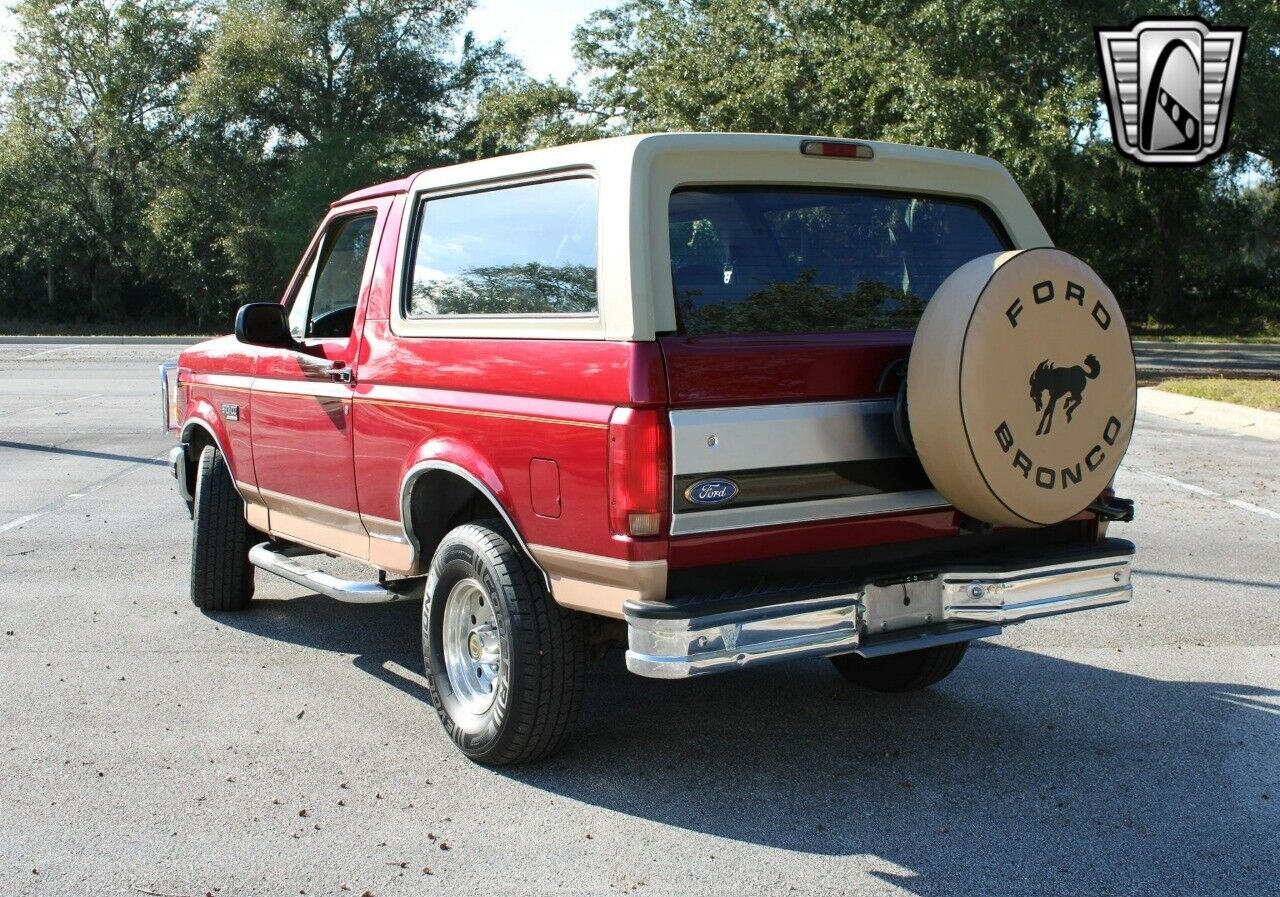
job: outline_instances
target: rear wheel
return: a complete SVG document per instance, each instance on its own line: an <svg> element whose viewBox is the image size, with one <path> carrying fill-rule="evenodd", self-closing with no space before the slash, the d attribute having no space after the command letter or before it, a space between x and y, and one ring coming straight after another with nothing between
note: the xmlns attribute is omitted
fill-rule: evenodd
<svg viewBox="0 0 1280 897"><path fill-rule="evenodd" d="M870 659L853 654L839 655L831 658L831 662L844 678L853 684L883 692L904 692L922 689L941 681L958 666L968 647L967 641Z"/></svg>
<svg viewBox="0 0 1280 897"><path fill-rule="evenodd" d="M230 471L216 447L208 446L200 453L193 503L193 525L190 592L192 602L203 611L237 611L247 607L254 592L253 568L248 561L248 552L253 542L254 532L245 520L245 506L236 489Z"/></svg>
<svg viewBox="0 0 1280 897"><path fill-rule="evenodd" d="M538 760L562 747L576 718L583 694L586 662L586 617L561 607L549 596L539 571L515 544L500 521L484 521L459 527L447 534L435 554L425 588L422 623L423 654L428 682L436 710L448 734L469 758L488 765L505 765Z"/></svg>

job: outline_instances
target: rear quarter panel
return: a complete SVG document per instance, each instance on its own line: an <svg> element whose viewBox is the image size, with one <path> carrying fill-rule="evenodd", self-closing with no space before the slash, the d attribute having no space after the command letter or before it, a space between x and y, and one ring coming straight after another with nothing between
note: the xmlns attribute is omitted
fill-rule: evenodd
<svg viewBox="0 0 1280 897"><path fill-rule="evenodd" d="M658 345L601 341L400 337L391 333L386 321L368 321L356 392L354 416L357 487L362 515L400 521L400 489L406 473L419 462L438 460L456 464L483 481L503 504L525 542L627 560L665 558L665 539L623 539L610 535L607 512L606 454L608 421L614 406L657 404L666 400ZM529 466L534 459L552 459L559 469L561 514L554 518L534 512Z"/></svg>

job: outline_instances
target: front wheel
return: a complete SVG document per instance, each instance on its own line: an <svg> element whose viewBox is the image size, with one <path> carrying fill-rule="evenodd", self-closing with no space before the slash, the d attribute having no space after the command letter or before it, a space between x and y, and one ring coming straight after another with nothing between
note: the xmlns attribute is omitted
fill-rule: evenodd
<svg viewBox="0 0 1280 897"><path fill-rule="evenodd" d="M436 552L425 587L422 622L424 664L433 701L447 733L469 758L488 765L506 765L536 760L552 754L565 742L577 715L584 688L586 660L586 628L584 615L562 608L549 596L539 571L515 544L499 520L462 525L446 535Z"/></svg>
<svg viewBox="0 0 1280 897"><path fill-rule="evenodd" d="M968 647L969 642L959 642L940 646L870 659L853 654L838 655L830 658L837 671L848 681L856 685L884 692L905 692L926 688L942 680L958 666Z"/></svg>
<svg viewBox="0 0 1280 897"><path fill-rule="evenodd" d="M247 608L254 592L254 571L247 558L254 532L245 520L245 505L237 491L230 471L219 451L214 446L206 446L200 454L197 471L193 510L190 593L192 602L203 611L235 611Z"/></svg>

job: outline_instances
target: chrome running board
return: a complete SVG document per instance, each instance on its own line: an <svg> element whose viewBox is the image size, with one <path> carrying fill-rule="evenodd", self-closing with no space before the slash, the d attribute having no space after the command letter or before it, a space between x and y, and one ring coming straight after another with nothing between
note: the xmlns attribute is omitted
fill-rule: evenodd
<svg viewBox="0 0 1280 897"><path fill-rule="evenodd" d="M386 585L375 582L348 581L303 566L290 559L302 553L313 554L317 552L267 542L253 546L249 552L248 559L252 565L318 593L342 602L362 604L376 604L400 601L409 598L408 580Z"/></svg>

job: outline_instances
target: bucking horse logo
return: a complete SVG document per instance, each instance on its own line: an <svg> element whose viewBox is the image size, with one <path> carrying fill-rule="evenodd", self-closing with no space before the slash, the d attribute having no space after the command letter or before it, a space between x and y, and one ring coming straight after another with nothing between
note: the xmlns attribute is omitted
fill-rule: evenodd
<svg viewBox="0 0 1280 897"><path fill-rule="evenodd" d="M1088 381L1098 378L1102 367L1094 355L1089 354L1082 365L1059 367L1046 360L1041 362L1030 377L1030 395L1037 411L1044 411L1035 435L1044 435L1050 432L1055 410L1059 401L1065 397L1063 408L1068 424L1072 419L1073 412L1083 402L1083 393ZM1049 404L1045 407L1042 397L1046 391L1049 395Z"/></svg>

